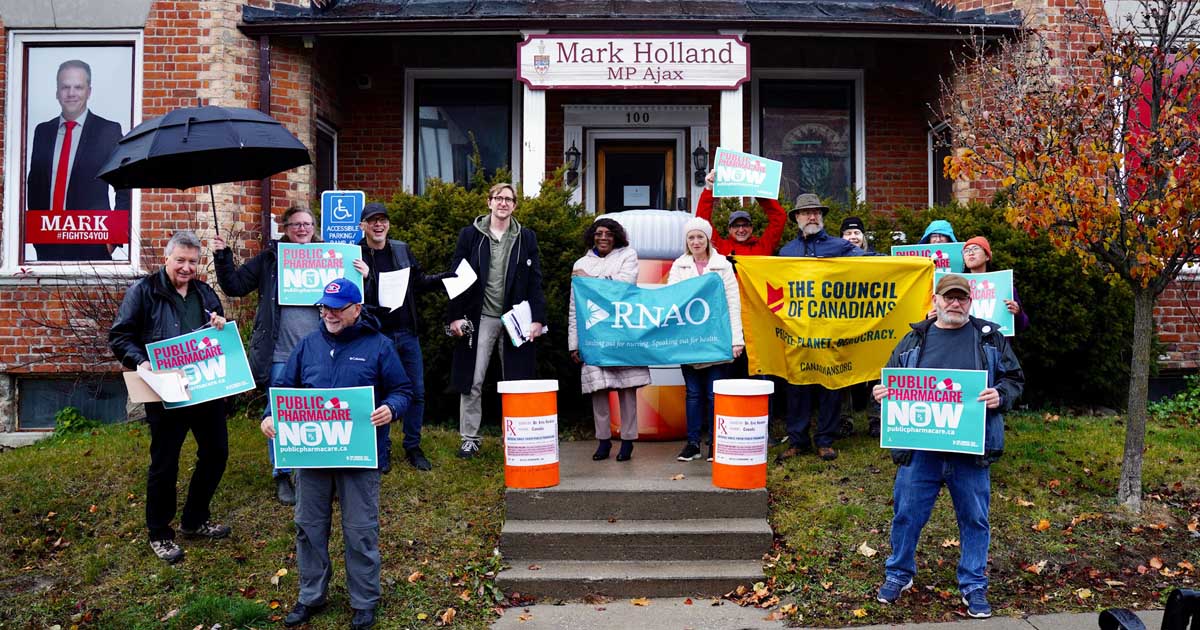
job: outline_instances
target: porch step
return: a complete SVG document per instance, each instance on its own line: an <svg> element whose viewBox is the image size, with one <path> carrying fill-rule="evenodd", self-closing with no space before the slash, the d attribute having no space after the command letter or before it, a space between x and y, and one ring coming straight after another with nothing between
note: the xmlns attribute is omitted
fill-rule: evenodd
<svg viewBox="0 0 1200 630"><path fill-rule="evenodd" d="M512 567L501 572L497 577L497 584L506 593L517 592L544 598L578 599L590 595L602 595L614 598L638 597L719 596L743 584L749 585L764 579L760 561L545 561L513 563Z"/></svg>
<svg viewBox="0 0 1200 630"><path fill-rule="evenodd" d="M590 561L612 560L633 561L674 560L746 560L759 558L771 548L772 532L766 520L759 518L731 518L722 519L636 520L507 520L501 532L500 545L505 557L524 562L528 560L567 560Z"/></svg>

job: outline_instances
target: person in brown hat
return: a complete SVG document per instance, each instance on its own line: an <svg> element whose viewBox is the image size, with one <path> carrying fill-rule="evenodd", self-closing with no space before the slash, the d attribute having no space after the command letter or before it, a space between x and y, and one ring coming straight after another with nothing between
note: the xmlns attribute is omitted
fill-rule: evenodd
<svg viewBox="0 0 1200 630"><path fill-rule="evenodd" d="M820 458L827 461L835 460L839 454L833 447L833 441L837 436L839 412L841 404L840 390L832 390L818 384L792 385L787 385L787 427L789 447L777 456L776 462L780 462L810 450L814 441ZM797 223L801 233L779 251L780 256L827 258L861 256L865 253L847 240L825 233L824 219L829 209L816 194L806 193L798 196L789 218ZM810 440L809 429L811 412L814 404L819 408L818 425L814 436Z"/></svg>

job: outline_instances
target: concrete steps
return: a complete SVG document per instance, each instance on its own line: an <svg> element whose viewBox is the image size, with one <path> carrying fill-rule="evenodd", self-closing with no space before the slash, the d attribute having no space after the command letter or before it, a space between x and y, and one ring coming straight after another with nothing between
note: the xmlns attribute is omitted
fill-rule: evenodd
<svg viewBox="0 0 1200 630"><path fill-rule="evenodd" d="M506 491L507 518L501 532L500 549L508 567L496 578L504 592L568 599L593 594L620 597L714 596L762 579L761 556L770 550L773 534L767 521L768 507L766 490L732 491L711 486L711 464L702 461L678 462L674 458L682 443L649 443L636 446L633 462L590 461L595 442L569 442L560 444L560 484L554 488Z"/></svg>

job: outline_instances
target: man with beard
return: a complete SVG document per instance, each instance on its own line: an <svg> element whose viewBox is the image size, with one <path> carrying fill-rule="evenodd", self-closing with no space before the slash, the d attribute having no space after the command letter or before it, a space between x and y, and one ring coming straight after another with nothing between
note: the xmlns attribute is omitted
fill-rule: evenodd
<svg viewBox="0 0 1200 630"><path fill-rule="evenodd" d="M952 453L892 449L892 460L899 465L894 484L894 513L891 532L891 555L886 562L886 578L877 595L877 600L886 604L896 603L902 592L912 587L916 572L915 551L922 529L927 522L942 485L947 487L955 510L961 541L961 558L956 572L962 601L970 617L985 618L993 614L986 596L988 582L986 571L989 545L990 465L1002 455L1004 440L1003 412L1010 409L1023 391L1024 376L1016 357L998 325L969 315L971 303L968 281L957 273L940 277L933 296L937 319L915 323L893 352L886 367L986 370L989 384L976 399L986 405L985 450L982 456ZM876 402L889 395L889 387L880 383L872 389Z"/></svg>
<svg viewBox="0 0 1200 630"><path fill-rule="evenodd" d="M789 446L775 459L778 463L810 450L814 441L821 459L832 462L839 455L832 445L837 432L840 392L817 384L795 385L788 384L787 389L787 427ZM827 258L863 255L863 251L846 240L826 234L823 220L829 210L815 194L806 193L798 196L788 218L797 222L800 232L796 238L782 247L779 256ZM810 441L809 432L810 419L814 403L819 407L817 433Z"/></svg>

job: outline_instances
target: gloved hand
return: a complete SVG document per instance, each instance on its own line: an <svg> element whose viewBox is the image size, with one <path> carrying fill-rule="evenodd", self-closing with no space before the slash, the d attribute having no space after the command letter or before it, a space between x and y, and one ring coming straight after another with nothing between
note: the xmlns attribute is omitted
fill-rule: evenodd
<svg viewBox="0 0 1200 630"><path fill-rule="evenodd" d="M905 466L911 463L914 451L901 449L891 449L891 457L894 463L898 466Z"/></svg>

